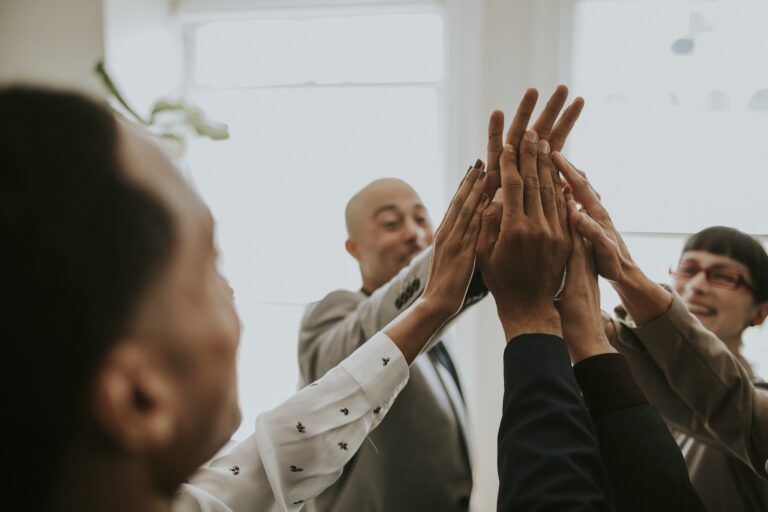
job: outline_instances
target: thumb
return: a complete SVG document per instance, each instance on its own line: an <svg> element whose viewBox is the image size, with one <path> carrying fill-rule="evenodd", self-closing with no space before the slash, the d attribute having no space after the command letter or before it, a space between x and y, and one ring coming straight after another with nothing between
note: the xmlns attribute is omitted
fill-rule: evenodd
<svg viewBox="0 0 768 512"><path fill-rule="evenodd" d="M593 264L599 261L605 261L615 255L617 247L613 240L609 238L602 227L593 219L583 211L576 212L574 220L577 232L586 239L591 246L595 261Z"/></svg>

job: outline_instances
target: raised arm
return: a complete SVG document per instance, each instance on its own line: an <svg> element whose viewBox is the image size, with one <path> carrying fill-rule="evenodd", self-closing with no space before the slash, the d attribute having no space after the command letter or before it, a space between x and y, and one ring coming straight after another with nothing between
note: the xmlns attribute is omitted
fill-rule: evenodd
<svg viewBox="0 0 768 512"><path fill-rule="evenodd" d="M352 293L344 291L335 292L330 301L317 303L309 307L303 319L299 339L299 363L302 379L307 382L318 379L399 315L420 297L426 283L432 247L417 257L386 284L362 301ZM539 94L535 89L528 89L523 96L506 135L504 133L504 114L497 110L490 115L488 128L486 193L492 198L500 183L499 160L504 142L519 148L522 137L530 122ZM562 149L582 110L584 103L581 98L577 98L563 110L568 94L567 88L561 85L554 91L542 113L535 121L534 128L542 134L542 138L550 140L553 151ZM478 272L471 281L462 310L476 303L484 297L488 291Z"/></svg>
<svg viewBox="0 0 768 512"><path fill-rule="evenodd" d="M747 372L735 357L717 337L703 327L700 323L670 291L652 281L637 267L602 203L583 172L579 171L560 155L554 155L553 160L569 184L576 200L584 207L575 224L577 231L591 242L594 248L598 272L611 283L638 327L619 322L610 323L616 333L613 343L626 358L636 379L650 400L667 420L679 428L703 440L716 443L751 466L758 473L765 476L768 457L768 393L752 383Z"/></svg>
<svg viewBox="0 0 768 512"><path fill-rule="evenodd" d="M372 429L377 426L408 379L408 367L441 326L461 308L475 265L475 254L482 213L490 201L485 192L485 172L477 165L464 178L436 234L424 293L402 316L387 326L319 380L314 382L274 409L258 416L254 435L198 472L183 488L174 509L232 512L241 510L296 511L338 479L344 466L358 450Z"/></svg>
<svg viewBox="0 0 768 512"><path fill-rule="evenodd" d="M508 344L504 353L504 377L505 387L502 416L498 435L499 511L611 511L610 490L603 467L593 426L579 392L563 340L560 316L554 304L554 298L560 286L570 246L570 239L562 190L550 163L549 144L529 130L521 141L519 153L511 143L504 146L500 162L501 188L491 206L485 211L478 249L478 258L484 279L494 297Z"/></svg>
<svg viewBox="0 0 768 512"><path fill-rule="evenodd" d="M573 237L573 249L569 258L564 289L558 305L562 320L565 338L574 365L574 372L586 402L598 436L602 458L613 492L616 510L688 512L704 509L690 482L686 465L679 448L656 410L650 405L633 378L625 359L610 344L604 331L601 317L599 288L592 251L573 225L580 215L571 197L567 202Z"/></svg>

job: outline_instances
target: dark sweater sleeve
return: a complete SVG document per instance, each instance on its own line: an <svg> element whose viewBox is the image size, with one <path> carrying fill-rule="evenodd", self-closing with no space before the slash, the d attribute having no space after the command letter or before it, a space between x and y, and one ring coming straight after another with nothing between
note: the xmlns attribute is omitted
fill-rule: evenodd
<svg viewBox="0 0 768 512"><path fill-rule="evenodd" d="M576 379L580 387L591 416L595 423L602 419L625 410L642 405L649 405L648 401L636 383L626 361L623 356L617 353L608 353L595 356L582 360L573 367Z"/></svg>
<svg viewBox="0 0 768 512"><path fill-rule="evenodd" d="M574 366L574 374L581 388L597 432L602 457L614 495L616 511L692 512L706 510L690 482L685 462L680 451L669 430L655 409L649 405L644 395L637 385L623 356L619 354L603 354L583 360Z"/></svg>
<svg viewBox="0 0 768 512"><path fill-rule="evenodd" d="M540 334L524 334L509 342L504 353L504 373L505 387L502 418L498 436L498 468L500 484L497 509L502 512L579 511L611 511L611 492L600 455L596 434L578 387L563 340L555 336Z"/></svg>

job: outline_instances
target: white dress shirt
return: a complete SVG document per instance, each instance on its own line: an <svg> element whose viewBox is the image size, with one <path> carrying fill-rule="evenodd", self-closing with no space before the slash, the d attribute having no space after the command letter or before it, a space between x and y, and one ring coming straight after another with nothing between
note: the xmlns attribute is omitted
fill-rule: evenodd
<svg viewBox="0 0 768 512"><path fill-rule="evenodd" d="M344 466L353 456L373 429L380 423L393 401L408 381L409 368L399 348L384 334L379 332L319 380L305 387L279 406L258 416L254 434L227 453L198 470L187 483L182 485L173 505L174 511L229 512L247 511L251 512L298 511L306 501L318 495L338 479Z"/></svg>

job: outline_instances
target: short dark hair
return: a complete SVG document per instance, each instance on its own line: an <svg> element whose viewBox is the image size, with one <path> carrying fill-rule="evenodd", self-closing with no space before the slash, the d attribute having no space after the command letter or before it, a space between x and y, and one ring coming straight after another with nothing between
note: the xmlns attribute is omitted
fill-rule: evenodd
<svg viewBox="0 0 768 512"><path fill-rule="evenodd" d="M683 251L704 251L719 255L730 257L746 266L749 270L755 289L753 295L758 302L765 302L768 298L768 254L762 244L755 238L743 232L733 228L722 226L713 226L702 230L690 237L686 242Z"/></svg>
<svg viewBox="0 0 768 512"><path fill-rule="evenodd" d="M114 116L104 107L77 94L22 87L0 88L0 253L2 368L6 410L4 424L10 431L3 442L22 451L6 458L13 472L8 490L30 510L42 505L56 478L58 460L74 429L89 424L86 399L95 373L107 352L129 327L142 293L167 262L173 238L171 215L154 195L129 180L117 158L118 127Z"/></svg>

